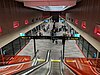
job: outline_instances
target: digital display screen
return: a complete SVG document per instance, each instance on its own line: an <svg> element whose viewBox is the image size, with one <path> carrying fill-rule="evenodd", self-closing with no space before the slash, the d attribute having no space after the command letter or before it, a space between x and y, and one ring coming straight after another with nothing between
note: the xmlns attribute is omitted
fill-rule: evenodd
<svg viewBox="0 0 100 75"><path fill-rule="evenodd" d="M20 36L25 36L25 33L20 33Z"/></svg>
<svg viewBox="0 0 100 75"><path fill-rule="evenodd" d="M74 37L80 37L80 34L74 34Z"/></svg>

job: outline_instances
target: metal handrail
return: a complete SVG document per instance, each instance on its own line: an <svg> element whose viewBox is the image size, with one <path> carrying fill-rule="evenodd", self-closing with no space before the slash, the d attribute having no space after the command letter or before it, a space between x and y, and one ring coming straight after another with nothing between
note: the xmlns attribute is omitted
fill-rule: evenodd
<svg viewBox="0 0 100 75"><path fill-rule="evenodd" d="M77 75L73 70L64 63L64 60L62 56L62 50L61 52L61 63L63 63L63 65L67 67L68 71L69 69L73 75ZM61 68L61 74L64 75L63 71L62 70ZM61 66L60 65L60 67L61 67Z"/></svg>
<svg viewBox="0 0 100 75"><path fill-rule="evenodd" d="M38 66L33 66L27 69L20 72L13 74L16 75L28 75L33 72L47 64L50 60L50 56L51 50L48 50L47 53L45 62L37 65Z"/></svg>

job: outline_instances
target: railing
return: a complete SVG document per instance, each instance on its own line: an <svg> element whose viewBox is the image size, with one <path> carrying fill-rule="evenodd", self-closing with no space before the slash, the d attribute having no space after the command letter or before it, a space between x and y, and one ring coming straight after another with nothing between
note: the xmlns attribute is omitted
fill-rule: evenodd
<svg viewBox="0 0 100 75"><path fill-rule="evenodd" d="M36 75L37 74L41 75L42 72L43 74L44 75L49 75L51 68L50 64L51 66L50 56L51 50L48 50L47 53L46 58L44 63L39 64L35 66L33 66L23 71L19 72L13 75L31 75L29 74ZM39 73L40 73L41 74L39 74Z"/></svg>
<svg viewBox="0 0 100 75"><path fill-rule="evenodd" d="M62 56L62 50L61 53L61 59L60 66L61 74L64 75L78 75L64 63L64 60Z"/></svg>

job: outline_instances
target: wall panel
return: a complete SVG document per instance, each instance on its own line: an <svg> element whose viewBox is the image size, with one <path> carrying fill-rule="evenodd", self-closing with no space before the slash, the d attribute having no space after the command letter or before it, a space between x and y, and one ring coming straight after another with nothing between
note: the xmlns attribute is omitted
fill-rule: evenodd
<svg viewBox="0 0 100 75"><path fill-rule="evenodd" d="M33 9L26 7L24 7L23 3L15 1L16 0L0 0L0 11L1 9L0 14L0 25L2 28L3 32L0 33L0 36L3 35L10 33L10 32L18 30L23 27L26 26L28 25L26 25L25 25L24 21L27 19L29 22L29 24L27 24L29 25L33 23L32 20L34 18L43 16L42 15L42 11L36 10L37 9ZM18 28L14 29L13 26L13 22L15 21L19 21L20 26Z"/></svg>
<svg viewBox="0 0 100 75"><path fill-rule="evenodd" d="M94 38L98 40L99 42L100 40L100 36L94 34L94 29L97 23L98 24L100 25L100 0L81 0L81 2L78 2L77 5L67 10L66 11L66 17L73 18L75 21L76 17L79 21L79 24L76 26L79 28L90 35ZM81 26L82 21L86 21L87 28L85 29L84 30Z"/></svg>

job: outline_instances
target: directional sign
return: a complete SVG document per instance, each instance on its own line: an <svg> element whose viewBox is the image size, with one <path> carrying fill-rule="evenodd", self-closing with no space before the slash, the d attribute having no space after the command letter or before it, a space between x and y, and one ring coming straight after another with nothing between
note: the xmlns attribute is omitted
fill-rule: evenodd
<svg viewBox="0 0 100 75"><path fill-rule="evenodd" d="M80 34L74 34L74 37L80 37Z"/></svg>
<svg viewBox="0 0 100 75"><path fill-rule="evenodd" d="M20 33L20 36L25 36L25 33Z"/></svg>
<svg viewBox="0 0 100 75"><path fill-rule="evenodd" d="M80 38L78 37L73 37L61 36L21 36L21 38L30 39L59 39L72 40L78 40Z"/></svg>

